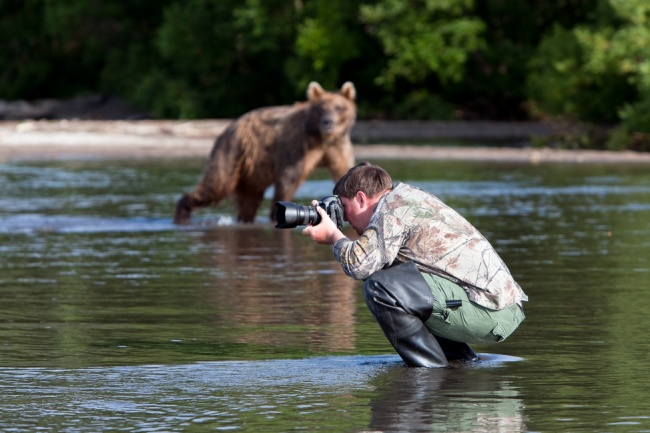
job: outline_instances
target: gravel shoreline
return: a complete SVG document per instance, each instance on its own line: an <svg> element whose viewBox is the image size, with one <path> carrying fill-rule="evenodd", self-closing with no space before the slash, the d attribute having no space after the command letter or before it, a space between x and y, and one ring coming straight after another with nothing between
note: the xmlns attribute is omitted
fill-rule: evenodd
<svg viewBox="0 0 650 433"><path fill-rule="evenodd" d="M94 159L123 159L207 157L216 136L222 132L230 120L168 121L92 121L63 120L55 121L0 122L0 162L35 160ZM443 122L395 122L359 121L353 131L356 159L414 159L484 161L530 163L609 163L650 164L650 153L623 151L558 150L547 148L431 145L397 145L389 143L415 141L419 143L461 140L472 140L476 142L507 141L525 143L532 136L551 135L558 126L535 123ZM370 140L374 144L362 144Z"/></svg>

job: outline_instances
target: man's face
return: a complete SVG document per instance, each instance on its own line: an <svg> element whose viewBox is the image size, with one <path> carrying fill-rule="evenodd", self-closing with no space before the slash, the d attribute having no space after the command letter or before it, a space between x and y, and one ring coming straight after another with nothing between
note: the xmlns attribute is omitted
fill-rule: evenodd
<svg viewBox="0 0 650 433"><path fill-rule="evenodd" d="M360 199L358 195L357 195L352 198L340 197L344 207L344 219L352 225L358 235L362 234L369 223L372 212L369 213L367 209L363 204L363 200Z"/></svg>

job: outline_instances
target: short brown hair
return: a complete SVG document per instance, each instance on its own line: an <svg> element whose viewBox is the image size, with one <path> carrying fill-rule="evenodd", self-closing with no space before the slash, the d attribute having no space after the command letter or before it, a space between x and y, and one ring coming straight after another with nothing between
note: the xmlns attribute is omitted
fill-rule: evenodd
<svg viewBox="0 0 650 433"><path fill-rule="evenodd" d="M393 182L389 174L382 168L367 162L362 162L352 168L336 182L333 191L334 194L342 197L351 198L355 196L358 191L362 191L369 197L373 197L379 193L392 188Z"/></svg>

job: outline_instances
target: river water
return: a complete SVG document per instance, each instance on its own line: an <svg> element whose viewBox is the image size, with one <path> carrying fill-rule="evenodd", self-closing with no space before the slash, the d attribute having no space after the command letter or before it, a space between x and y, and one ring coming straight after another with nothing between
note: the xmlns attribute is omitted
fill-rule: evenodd
<svg viewBox="0 0 650 433"><path fill-rule="evenodd" d="M644 166L590 165L544 165L378 160L394 177L432 191L468 218L495 246L531 300L525 306L527 319L509 339L495 346L475 347L482 360L478 363L431 370L406 368L386 341L364 304L360 283L343 275L327 247L315 245L296 230L276 230L265 218L270 201L266 200L255 225L236 225L232 201L198 213L190 227L176 227L171 223L174 201L200 178L201 160L63 161L0 164L0 432L190 432L194 431L455 432L497 431L610 432L650 431L650 379L647 366L650 293L650 171ZM320 171L300 188L294 201L303 204L331 193L332 181Z"/></svg>

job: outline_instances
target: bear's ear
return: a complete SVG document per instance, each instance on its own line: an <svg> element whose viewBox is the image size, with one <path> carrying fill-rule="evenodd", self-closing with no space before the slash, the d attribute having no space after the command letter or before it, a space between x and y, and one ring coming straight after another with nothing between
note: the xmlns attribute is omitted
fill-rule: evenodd
<svg viewBox="0 0 650 433"><path fill-rule="evenodd" d="M348 81L349 82L345 82L341 88L340 93L345 97L353 101L356 99L356 91L355 87L353 83Z"/></svg>
<svg viewBox="0 0 650 433"><path fill-rule="evenodd" d="M315 82L310 82L308 86L307 93L307 99L311 101L318 99L325 93L324 89L321 87L319 83Z"/></svg>

